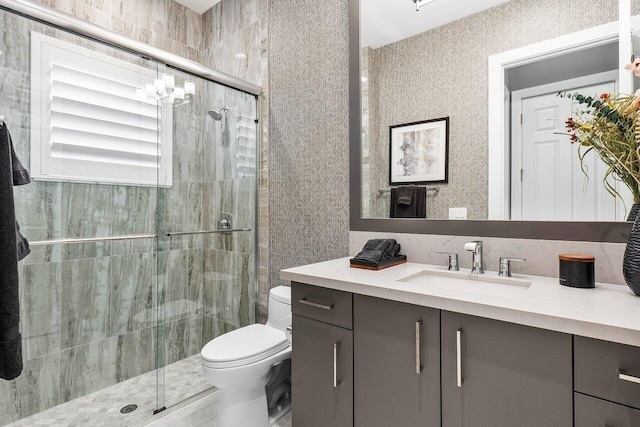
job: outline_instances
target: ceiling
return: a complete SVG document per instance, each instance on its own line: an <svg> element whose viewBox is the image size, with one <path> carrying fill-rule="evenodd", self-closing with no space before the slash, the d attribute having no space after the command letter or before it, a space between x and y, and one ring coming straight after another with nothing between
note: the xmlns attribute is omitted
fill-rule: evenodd
<svg viewBox="0 0 640 427"><path fill-rule="evenodd" d="M209 9L216 4L222 0L175 0L178 2L201 14L205 12Z"/></svg>
<svg viewBox="0 0 640 427"><path fill-rule="evenodd" d="M374 49L426 31L504 3L510 0L437 0L424 6L417 12L413 0L361 0L361 17L362 23L361 34L363 47L370 46Z"/></svg>

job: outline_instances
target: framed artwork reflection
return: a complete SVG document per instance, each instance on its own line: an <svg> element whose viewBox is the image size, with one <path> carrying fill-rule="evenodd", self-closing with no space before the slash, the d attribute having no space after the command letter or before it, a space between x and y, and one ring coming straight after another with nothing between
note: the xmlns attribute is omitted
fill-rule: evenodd
<svg viewBox="0 0 640 427"><path fill-rule="evenodd" d="M434 119L390 126L390 185L411 184L442 183L448 183L449 125L449 117Z"/></svg>

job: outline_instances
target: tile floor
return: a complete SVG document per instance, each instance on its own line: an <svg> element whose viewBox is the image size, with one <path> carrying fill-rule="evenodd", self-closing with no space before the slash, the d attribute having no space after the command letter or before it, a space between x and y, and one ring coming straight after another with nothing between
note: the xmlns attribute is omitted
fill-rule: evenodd
<svg viewBox="0 0 640 427"><path fill-rule="evenodd" d="M41 426L70 427L125 427L133 424L144 425L144 419L150 417L156 406L157 372L153 371L94 393L71 401L7 425L5 427L37 427ZM191 397L195 394L211 388L201 373L200 355L196 355L170 365L165 368L165 403L176 404ZM148 427L174 427L178 425L182 427L215 427L215 409L216 393L214 392L165 416L149 422ZM272 427L293 427L290 413ZM120 409L130 403L138 404L138 409L130 414L121 414Z"/></svg>
<svg viewBox="0 0 640 427"><path fill-rule="evenodd" d="M83 397L71 401L23 419L7 425L7 427L46 426L64 427L79 426L104 427L125 427L151 415L156 407L157 379L157 371L150 372ZM165 369L165 403L169 405L178 403L198 393L210 388L201 371L200 358L199 354L169 365ZM138 409L130 414L121 414L120 409L130 403L138 404Z"/></svg>
<svg viewBox="0 0 640 427"><path fill-rule="evenodd" d="M218 396L218 392L213 392L198 399L161 417L155 419L145 423L141 423L135 427L217 427L216 416L216 404ZM291 412L277 423L272 427L292 427ZM250 426L237 426L240 427L252 427Z"/></svg>

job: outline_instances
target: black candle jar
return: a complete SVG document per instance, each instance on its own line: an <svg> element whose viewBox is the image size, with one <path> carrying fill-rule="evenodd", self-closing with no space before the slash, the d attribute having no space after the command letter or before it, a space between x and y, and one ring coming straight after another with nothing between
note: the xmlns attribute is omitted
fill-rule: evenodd
<svg viewBox="0 0 640 427"><path fill-rule="evenodd" d="M559 283L564 286L579 288L595 288L595 257L590 255L576 254L561 254L559 257Z"/></svg>

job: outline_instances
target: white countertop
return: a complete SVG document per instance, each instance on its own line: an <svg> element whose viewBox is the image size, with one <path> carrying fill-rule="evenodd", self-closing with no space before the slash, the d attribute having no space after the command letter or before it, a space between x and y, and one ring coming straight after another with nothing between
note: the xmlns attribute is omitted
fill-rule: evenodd
<svg viewBox="0 0 640 427"><path fill-rule="evenodd" d="M447 272L446 267L425 264L407 263L378 271L350 268L348 257L335 260L282 270L280 275L284 279L344 291L509 322L631 345L640 346L640 297L635 296L626 286L597 283L595 289L577 289L559 285L557 278L513 274L513 280L531 284L528 288L515 285L501 285L487 284L480 281L465 282L447 277L459 274L461 279L466 278L470 270L464 269L457 273ZM436 274L411 283L399 281L425 270ZM497 272L487 271L482 279L497 278Z"/></svg>

